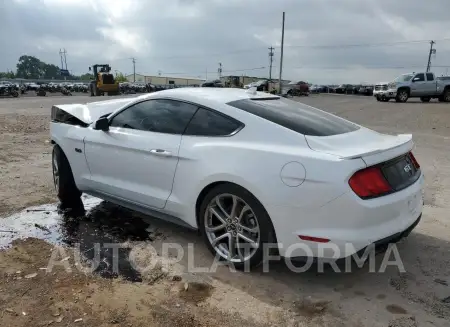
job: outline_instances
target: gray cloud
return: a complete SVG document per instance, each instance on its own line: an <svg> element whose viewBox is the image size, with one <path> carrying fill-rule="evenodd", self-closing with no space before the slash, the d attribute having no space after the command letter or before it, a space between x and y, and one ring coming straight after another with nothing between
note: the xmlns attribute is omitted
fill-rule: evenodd
<svg viewBox="0 0 450 327"><path fill-rule="evenodd" d="M403 72L424 70L426 63L429 46L426 40L437 39L437 55L433 62L434 67L450 65L447 59L450 52L450 21L448 15L450 4L449 0L281 0L277 1L261 0L174 0L170 1L148 0L88 0L68 1L46 0L40 5L30 0L8 0L0 4L0 55L0 71L14 68L19 56L26 53L55 64L59 63L58 49L65 48L68 52L68 67L75 73L84 73L90 64L108 62L116 69L125 73L132 72L131 56L137 59L137 72L148 74L169 73L192 76L215 77L219 61L223 64L224 74L268 76L268 68L233 72L229 71L262 67L268 67L268 46L276 46L273 74L278 74L281 32L281 12L286 11L284 74L285 78L307 80L314 83L371 82L390 79ZM437 73L445 72L445 67L435 67ZM423 42L407 43L412 40L424 40Z"/></svg>

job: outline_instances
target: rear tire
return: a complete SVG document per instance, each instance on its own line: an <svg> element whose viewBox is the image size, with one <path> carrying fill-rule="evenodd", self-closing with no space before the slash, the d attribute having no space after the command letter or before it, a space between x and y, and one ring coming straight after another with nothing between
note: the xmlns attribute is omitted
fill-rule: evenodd
<svg viewBox="0 0 450 327"><path fill-rule="evenodd" d="M237 269L241 269L255 267L261 264L264 259L264 245L275 242L275 232L270 217L260 202L249 192L240 186L233 184L221 184L212 189L204 198L200 207L198 214L199 229L209 250L214 255L234 266ZM233 244L245 244L249 246L248 252L240 250ZM236 209L233 217L231 216L232 206L235 202ZM228 251L230 242L232 246L231 259ZM239 235L243 235L254 242L251 243ZM219 214L221 218L212 213L213 210ZM219 243L214 245L214 240ZM225 233L229 236L224 237Z"/></svg>
<svg viewBox="0 0 450 327"><path fill-rule="evenodd" d="M70 165L64 153L61 148L57 144L53 148L52 157L52 161L53 179L56 192L59 199L62 205L66 208L70 208L79 206L81 193L78 189L75 183Z"/></svg>
<svg viewBox="0 0 450 327"><path fill-rule="evenodd" d="M423 102L430 102L431 98L429 97L422 97L419 99Z"/></svg>
<svg viewBox="0 0 450 327"><path fill-rule="evenodd" d="M446 102L450 102L450 89L446 89L445 91L444 89L444 92L442 96L443 97L443 101Z"/></svg>

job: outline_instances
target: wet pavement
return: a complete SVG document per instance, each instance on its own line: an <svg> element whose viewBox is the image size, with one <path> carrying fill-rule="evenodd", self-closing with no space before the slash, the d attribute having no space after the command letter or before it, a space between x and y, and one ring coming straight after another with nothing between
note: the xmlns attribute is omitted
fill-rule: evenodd
<svg viewBox="0 0 450 327"><path fill-rule="evenodd" d="M78 207L70 210L64 210L56 204L48 204L29 208L11 216L0 219L0 249L8 248L14 240L32 237L44 240L56 245L77 246L85 261L101 260L94 272L105 278L115 278L119 276L131 281L143 281L138 271L134 269L129 259L130 247L113 248L112 244L120 244L125 242L142 241L152 241L149 231L149 223L142 220L135 212L84 194ZM114 269L114 262L118 263L118 268ZM118 256L117 261L114 256Z"/></svg>

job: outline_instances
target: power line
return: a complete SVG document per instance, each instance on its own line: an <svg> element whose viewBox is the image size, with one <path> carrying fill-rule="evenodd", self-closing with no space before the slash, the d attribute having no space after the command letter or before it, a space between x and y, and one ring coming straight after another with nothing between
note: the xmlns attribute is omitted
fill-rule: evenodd
<svg viewBox="0 0 450 327"><path fill-rule="evenodd" d="M332 44L324 45L326 44L318 45L311 44L291 45L285 45L284 48L301 48L324 49L342 49L360 47L376 47L393 46L411 44L417 44L428 43L431 41L422 39L420 40L416 40L398 41L378 43L366 43L344 44ZM217 57L236 54L255 52L260 51L266 47L259 46L251 48L237 50L218 53L207 53L187 55L165 56L149 56L144 58L161 59L166 59L164 60L173 59L189 58L208 57ZM450 41L450 38L443 38L441 39L437 39L434 41ZM112 60L113 61L125 60L130 58L120 58ZM277 49L281 48L281 46L276 46L273 48Z"/></svg>
<svg viewBox="0 0 450 327"><path fill-rule="evenodd" d="M248 71L253 71L267 69L267 67L263 66L261 67L247 68L243 69L227 70L222 70L222 73L243 72ZM201 72L164 72L165 75L177 75L194 76L201 75L205 74L205 71ZM153 75L151 74L150 74L148 75Z"/></svg>
<svg viewBox="0 0 450 327"><path fill-rule="evenodd" d="M414 66L415 65L407 66L373 66L349 65L343 66L305 66L291 67L287 67L290 69L315 69L334 70L355 68L376 69L411 69L424 67L422 65L418 65ZM450 65L435 65L432 67L439 68L450 68Z"/></svg>
<svg viewBox="0 0 450 327"><path fill-rule="evenodd" d="M431 40L412 40L408 41L387 42L381 43L370 43L350 44L346 44L324 45L312 45L308 44L304 45L293 45L287 46L285 47L296 48L322 48L326 49L331 48L342 48L365 47L369 47L390 46L408 44L427 43L431 42L429 41ZM446 38L439 40L442 41L450 41L450 38Z"/></svg>

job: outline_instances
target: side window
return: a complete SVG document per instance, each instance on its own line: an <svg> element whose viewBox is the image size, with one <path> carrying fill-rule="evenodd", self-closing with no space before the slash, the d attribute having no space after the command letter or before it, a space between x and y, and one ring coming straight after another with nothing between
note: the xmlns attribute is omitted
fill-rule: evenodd
<svg viewBox="0 0 450 327"><path fill-rule="evenodd" d="M196 106L182 102L171 100L150 100L148 101L140 102L126 109L114 117L111 122L110 126L148 131L161 133L178 134L182 134L186 127L189 121L197 110Z"/></svg>
<svg viewBox="0 0 450 327"><path fill-rule="evenodd" d="M434 75L431 73L426 73L427 81L433 81L434 79Z"/></svg>
<svg viewBox="0 0 450 327"><path fill-rule="evenodd" d="M210 110L199 108L199 109L190 122L184 134L186 135L209 136L225 136L229 135L237 130L243 124L231 118L228 118L220 114L214 112Z"/></svg>
<svg viewBox="0 0 450 327"><path fill-rule="evenodd" d="M413 80L417 82L425 81L425 77L423 73L419 73L421 74L417 74L414 78Z"/></svg>

